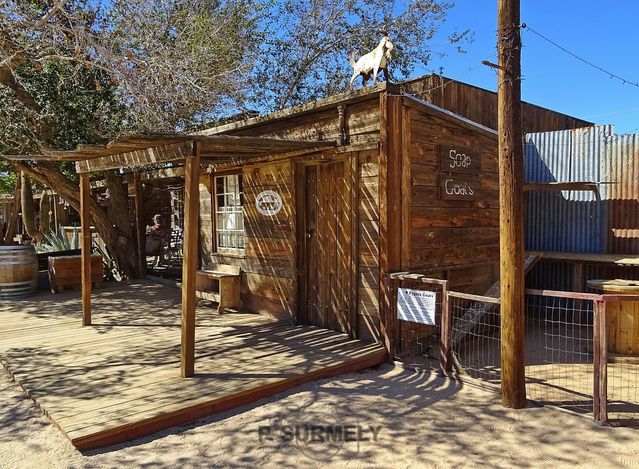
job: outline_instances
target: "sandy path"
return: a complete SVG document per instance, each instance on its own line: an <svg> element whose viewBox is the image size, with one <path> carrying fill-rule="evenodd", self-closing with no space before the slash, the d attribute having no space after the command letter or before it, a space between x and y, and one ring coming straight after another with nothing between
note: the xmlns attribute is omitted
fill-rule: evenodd
<svg viewBox="0 0 639 469"><path fill-rule="evenodd" d="M520 411L510 411L501 407L497 396L475 388L427 375L420 375L388 365L378 369L317 382L220 416L121 445L83 454L76 451L9 379L4 373L0 373L0 468L131 467L294 467L392 467L397 468L432 467L599 467L639 467L639 430L599 428L586 419L549 409L531 408ZM363 427L363 437L372 438L369 427L379 428L378 441L335 443L292 444L282 442L276 424L293 425L310 421L317 425L345 424ZM272 429L273 441L259 441L258 428L265 434L267 425Z"/></svg>

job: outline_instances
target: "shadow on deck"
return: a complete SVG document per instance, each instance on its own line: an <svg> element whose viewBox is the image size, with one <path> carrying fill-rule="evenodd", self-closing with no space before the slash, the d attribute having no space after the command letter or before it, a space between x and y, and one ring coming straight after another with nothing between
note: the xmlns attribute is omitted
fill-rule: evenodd
<svg viewBox="0 0 639 469"><path fill-rule="evenodd" d="M0 308L0 362L42 410L80 450L95 448L129 440L243 405L313 380L370 367L386 361L385 350L378 344L366 344L336 332L314 327L285 324L266 317L252 314L217 315L211 308L200 307L197 312L195 377L186 379L180 377L180 291L146 281L115 285L95 291L93 305L93 326L81 328L81 303L79 291L57 295L43 294L27 299L3 303Z"/></svg>

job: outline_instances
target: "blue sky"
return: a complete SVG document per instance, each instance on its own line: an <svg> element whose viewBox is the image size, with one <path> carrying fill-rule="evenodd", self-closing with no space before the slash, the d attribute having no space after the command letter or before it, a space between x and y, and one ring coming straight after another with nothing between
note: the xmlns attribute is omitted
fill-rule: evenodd
<svg viewBox="0 0 639 469"><path fill-rule="evenodd" d="M639 88L621 82L575 59L529 32L523 30L522 73L522 98L529 102L601 124L614 124L617 133L639 132ZM639 82L638 38L639 0L594 1L590 0L521 0L521 20L535 30L576 54L603 68L634 82ZM478 64L484 59L496 62L497 0L458 0L442 29L442 33L469 28L475 31L475 42L467 46L468 54L449 53L448 57L433 60L427 71L438 71L440 66L445 67L443 75L496 91L497 77L493 70Z"/></svg>
<svg viewBox="0 0 639 469"><path fill-rule="evenodd" d="M600 124L614 124L617 133L639 132L639 88L620 82L572 57L524 29L522 59L522 98L526 101ZM521 20L535 30L579 56L632 82L639 82L638 38L639 0L521 0ZM441 45L451 31L469 28L474 31L475 41L466 47L467 54L450 53L444 58L434 58L428 67L415 70L415 76L442 69L445 76L495 91L497 83L496 71L479 64L484 58L496 63L497 0L457 0L434 43L435 50L453 50Z"/></svg>

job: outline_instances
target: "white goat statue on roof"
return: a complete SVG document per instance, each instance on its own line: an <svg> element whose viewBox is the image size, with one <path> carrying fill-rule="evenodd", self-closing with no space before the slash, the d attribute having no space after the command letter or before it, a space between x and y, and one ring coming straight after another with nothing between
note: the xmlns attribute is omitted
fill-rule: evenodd
<svg viewBox="0 0 639 469"><path fill-rule="evenodd" d="M372 73L374 86L377 82L377 77L380 70L384 71L384 79L388 82L388 73L387 68L388 62L391 58L391 52L394 46L386 32L377 47L370 52L362 56L356 61L354 60L355 53L350 54L349 61L354 70L350 82L349 91L353 92L353 84L356 78L361 75L363 78L363 85L365 86Z"/></svg>

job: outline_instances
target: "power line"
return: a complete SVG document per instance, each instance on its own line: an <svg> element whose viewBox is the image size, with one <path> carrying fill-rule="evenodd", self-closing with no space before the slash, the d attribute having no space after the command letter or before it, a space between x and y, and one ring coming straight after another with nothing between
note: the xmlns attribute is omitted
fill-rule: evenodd
<svg viewBox="0 0 639 469"><path fill-rule="evenodd" d="M525 23L521 25L522 29L526 29L559 49L575 58L600 71L610 76L610 78L614 78L620 80L624 84L628 84L639 88L639 83L631 81L622 77L603 68L587 60L568 50L562 46L545 36L531 28Z"/></svg>
<svg viewBox="0 0 639 469"><path fill-rule="evenodd" d="M400 93L402 94L392 96L400 96L403 94L409 94L418 97L423 95L438 90L436 89L444 88L448 85L459 80L479 68L482 64L481 63L474 66L470 67L463 73L457 76L456 79L449 79L432 88L424 90L417 92L408 92L404 91L406 86L402 83L400 83ZM442 77L442 75L432 74L432 76L437 76Z"/></svg>

